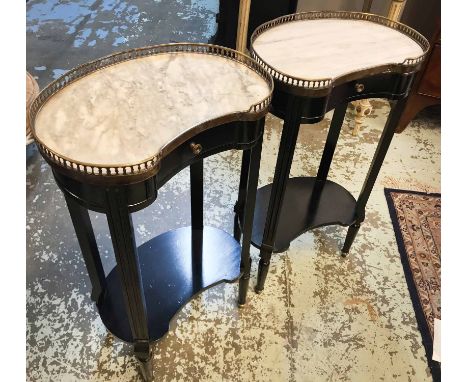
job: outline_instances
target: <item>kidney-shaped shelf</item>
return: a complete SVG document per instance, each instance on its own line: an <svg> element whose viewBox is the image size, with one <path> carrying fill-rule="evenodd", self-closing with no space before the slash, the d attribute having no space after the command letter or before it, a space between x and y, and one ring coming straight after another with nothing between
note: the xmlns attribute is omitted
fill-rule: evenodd
<svg viewBox="0 0 468 382"><path fill-rule="evenodd" d="M339 184L328 180L324 182L321 192L314 196L314 190L316 183L316 177L296 177L288 179L283 203L279 215L279 224L275 239L273 253L283 252L288 249L291 242L307 230L329 225L336 225L348 226L354 222L356 201L352 194ZM260 250L261 246L272 185L272 183L258 189L252 235L252 244ZM239 218L236 224L240 224L243 218Z"/></svg>
<svg viewBox="0 0 468 382"><path fill-rule="evenodd" d="M240 245L232 236L221 230L211 227L206 227L202 230L192 230L190 226L167 232L150 240L139 247L138 252L146 303L150 341L158 340L166 334L171 320L183 306L199 293L208 288L222 282L234 282L240 275ZM107 287L98 307L101 318L108 330L117 337L127 342L132 342L132 335L125 308L117 269L115 267L106 278Z"/></svg>

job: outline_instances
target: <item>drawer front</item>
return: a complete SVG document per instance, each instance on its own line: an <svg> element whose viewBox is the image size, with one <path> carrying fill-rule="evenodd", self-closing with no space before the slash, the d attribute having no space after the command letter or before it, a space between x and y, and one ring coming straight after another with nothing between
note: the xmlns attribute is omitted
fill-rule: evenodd
<svg viewBox="0 0 468 382"><path fill-rule="evenodd" d="M399 99L407 95L412 85L415 73L404 74L394 73L382 73L357 80L353 80L337 86L331 90L331 93L325 96L316 98L310 97L304 97L306 100L302 114L302 118L301 123L316 123L320 121L328 111L333 109L339 104L356 100L368 98L376 98ZM272 103L272 108L271 112L276 116L283 119L285 118L288 102L290 95L285 89L279 88L275 88Z"/></svg>
<svg viewBox="0 0 468 382"><path fill-rule="evenodd" d="M350 81L344 84L340 85L333 89L330 99L330 102L333 108L339 103L345 100L350 101L368 98L384 98L393 99L400 98L409 92L414 74L405 75L394 73L384 73L377 75L371 76L356 80Z"/></svg>
<svg viewBox="0 0 468 382"><path fill-rule="evenodd" d="M239 148L244 149L252 146L254 142L263 134L256 121L250 122L235 122L213 128L203 132L185 142L162 159L161 163L161 167L156 181L158 189L168 181L173 176L184 168L204 158L226 150Z"/></svg>

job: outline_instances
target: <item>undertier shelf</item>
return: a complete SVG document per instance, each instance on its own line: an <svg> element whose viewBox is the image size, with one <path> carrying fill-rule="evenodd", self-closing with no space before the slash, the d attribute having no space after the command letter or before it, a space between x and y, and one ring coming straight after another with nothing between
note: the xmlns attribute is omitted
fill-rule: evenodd
<svg viewBox="0 0 468 382"><path fill-rule="evenodd" d="M169 323L179 310L197 294L221 282L233 282L240 277L240 245L232 236L222 230L211 227L206 227L202 230L193 230L193 236L191 227L184 227L160 235L141 245L138 249L138 253L146 303L150 341L158 340L166 334L169 329ZM115 267L106 278L106 289L98 308L102 321L111 333L122 340L128 342L132 342L132 336L124 305L119 275Z"/></svg>
<svg viewBox="0 0 468 382"><path fill-rule="evenodd" d="M312 195L316 181L316 177L295 177L288 180L282 208L280 212L279 223L276 235L274 249L275 253L283 252L289 248L290 242L308 230L322 226L333 225L349 226L354 222L356 201L349 191L335 182L327 180L316 202L311 202ZM253 231L252 236L252 243L255 247L260 248L263 236L264 228L272 184L260 188L257 192Z"/></svg>

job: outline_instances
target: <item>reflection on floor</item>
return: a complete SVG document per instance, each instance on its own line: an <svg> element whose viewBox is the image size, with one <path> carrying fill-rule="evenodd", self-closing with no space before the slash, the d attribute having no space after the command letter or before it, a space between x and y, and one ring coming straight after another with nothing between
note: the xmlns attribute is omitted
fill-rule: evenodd
<svg viewBox="0 0 468 382"><path fill-rule="evenodd" d="M342 259L338 252L345 236L345 228L327 227L308 232L293 242L287 252L273 257L265 291L260 296L253 293L258 251L252 247L253 263L251 286L246 307L239 309L236 303L237 285L220 285L204 293L186 306L173 321L171 330L165 338L153 346L156 381L430 381L423 348L405 281L382 187L440 191L440 120L437 110L428 110L415 119L404 133L395 137L368 204L367 216L348 258ZM89 296L90 285L64 200L54 181L49 168L32 144L27 150L27 372L29 381L141 381L131 347L113 338L105 329ZM40 87L51 81L56 68L68 69L77 64L126 47L161 42L149 32L163 23L169 23L159 32L167 36L180 33L182 39L189 40L192 32L192 41L206 41L213 25L199 20L209 20L216 11L210 1L76 1L33 1L28 2L28 69L39 78ZM389 108L384 100L372 100L375 111L366 121L359 138L350 135L354 113L349 109L329 177L358 195ZM205 160L205 223L232 232L233 214L241 157L239 152L230 151ZM184 170L163 187L157 200L152 206L134 215L137 245L164 231L190 224L188 171ZM331 117L331 112L320 124L301 127L291 176L315 175ZM260 178L261 185L271 182L278 148L282 121L269 115L267 119ZM106 273L115 265L109 234L104 216L91 213ZM122 18L128 21L127 29L141 30L148 38L126 36L128 42L114 48L115 35L108 40L91 37L104 24L109 34ZM61 9L66 6L77 6L77 12L86 13L81 21L70 20ZM155 21L159 16L149 13L170 6L174 7L165 20ZM113 5L114 19L105 23L103 10ZM45 18L36 15L51 9L62 16ZM132 25L132 7L145 10ZM83 32L89 24L100 21L89 32ZM149 18L148 29L143 25L143 18ZM87 42L75 43L82 34Z"/></svg>

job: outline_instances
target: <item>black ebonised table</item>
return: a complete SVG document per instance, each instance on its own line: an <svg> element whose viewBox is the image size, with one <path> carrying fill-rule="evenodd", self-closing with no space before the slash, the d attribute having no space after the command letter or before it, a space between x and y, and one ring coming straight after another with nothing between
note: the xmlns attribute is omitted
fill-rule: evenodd
<svg viewBox="0 0 468 382"><path fill-rule="evenodd" d="M42 155L52 168L57 183L64 195L92 284L91 298L95 301L102 321L112 334L124 341L133 343L135 354L141 364L143 374L148 381L152 374L150 343L163 337L168 330L170 320L193 296L220 282L232 282L240 278L238 304L245 304L251 265L249 252L265 115L268 111L273 85L272 78L261 66L245 55L223 47L201 44L170 44L132 50L111 55L76 68L47 86L33 103L30 112L34 137ZM203 158L230 149L245 150L237 207L242 212L244 229L241 246L239 231L234 237L219 229L203 225ZM137 248L131 214L148 206L156 200L158 189L182 169L190 165L192 226L163 233ZM88 210L106 213L117 264L106 277L103 269Z"/></svg>
<svg viewBox="0 0 468 382"><path fill-rule="evenodd" d="M254 32L251 38L251 53L253 58L273 76L275 85L271 113L285 120L283 128L273 183L258 189L252 242L260 251L260 260L256 292L263 290L272 253L285 251L293 240L306 231L318 227L337 224L349 227L342 251L343 255L347 254L365 216L365 207L389 146L414 78L429 47L427 40L417 32L407 26L376 15L355 12L328 11L300 13L284 16L261 25ZM341 185L327 179L329 170L347 107L348 102L367 98L385 98L395 101L385 126L361 192L357 199ZM289 175L300 124L313 124L322 120L326 112L335 109L319 167L315 177L299 177L290 179ZM240 218L237 222L239 230L242 222Z"/></svg>

